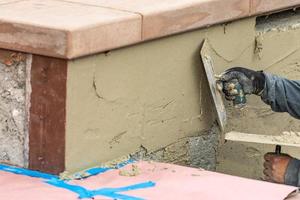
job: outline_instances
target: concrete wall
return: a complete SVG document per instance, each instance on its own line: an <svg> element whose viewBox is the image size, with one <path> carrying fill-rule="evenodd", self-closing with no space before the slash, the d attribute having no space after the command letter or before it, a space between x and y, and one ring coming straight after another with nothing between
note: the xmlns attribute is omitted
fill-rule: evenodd
<svg viewBox="0 0 300 200"><path fill-rule="evenodd" d="M26 58L23 54L0 50L0 62L1 60L0 69L0 162L21 166L27 166L28 158L28 150L26 113L27 113L25 104L26 88L26 70L30 63L30 57Z"/></svg>
<svg viewBox="0 0 300 200"><path fill-rule="evenodd" d="M217 74L232 66L245 66L256 70L261 69L291 78L298 78L299 58L299 30L296 25L278 30L265 30L269 25L263 19L256 25L256 18L250 18L226 24L185 33L129 47L79 59L69 62L68 74L66 148L66 169L72 171L91 166L137 151L142 147L148 154L152 152L165 152L159 150L173 144L185 144L184 148L178 145L175 151L178 156L176 159L166 157L159 159L168 162L172 162L197 166L204 166L209 169L208 164L192 164L195 158L188 150L192 144L181 138L198 137L211 127L215 119L206 81L199 55L201 44L206 37L209 42ZM231 105L227 105L228 116L229 120L227 130L233 130L259 134L279 134L285 130L299 130L299 123L286 114L274 113L257 97L251 95L247 108L242 111L233 109ZM272 150L271 146L229 143L222 145L219 152L217 169L222 172L243 176L257 178L261 177L262 155L266 152ZM213 141L201 145L199 152L203 152L202 157L213 157L211 152L205 153L204 148L216 147ZM282 20L274 19L282 24Z"/></svg>
<svg viewBox="0 0 300 200"><path fill-rule="evenodd" d="M206 30L197 31L153 41L130 47L112 51L106 54L100 54L76 60L69 63L68 71L66 149L66 170L75 170L94 165L100 162L104 162L136 151L142 146L150 152L157 150L176 142L180 139L190 136L196 136L202 131L210 128L213 122L210 101L206 81L200 61L199 52L202 41L207 35Z"/></svg>
<svg viewBox="0 0 300 200"><path fill-rule="evenodd" d="M66 171L75 171L130 154L136 157L199 167L213 170L217 167L218 171L246 177L260 178L262 169L262 157L265 152L273 150L272 146L227 142L218 148L219 134L215 124L215 116L199 53L203 40L208 39L216 72L219 73L232 66L246 66L256 70L261 69L290 78L299 79L300 55L300 19L299 15L291 12L263 18L250 18L180 34L108 52L68 61L66 116ZM27 112L30 102L30 76L28 72L31 64L29 56L19 62L8 63L0 65L0 136L0 161L21 166L27 166L28 159ZM284 113L275 113L256 96L250 96L248 107L242 111L234 109L231 105L227 104L228 118L227 131L233 130L259 134L279 134L283 131L299 131L300 123ZM287 152L298 157L297 149L283 149ZM215 161L218 151L218 162Z"/></svg>

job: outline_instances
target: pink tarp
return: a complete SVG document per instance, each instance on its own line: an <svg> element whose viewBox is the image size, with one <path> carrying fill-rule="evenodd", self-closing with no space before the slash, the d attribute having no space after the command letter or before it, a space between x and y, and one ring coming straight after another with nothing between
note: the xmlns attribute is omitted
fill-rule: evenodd
<svg viewBox="0 0 300 200"><path fill-rule="evenodd" d="M117 193L123 195L127 195L128 199L148 199L179 200L199 199L204 200L283 200L291 193L297 189L294 187L236 177L228 175L169 164L142 161L134 164L140 172L133 176L129 176L119 175L121 169L122 173L128 169L129 173L132 168L132 163L120 169L111 170L82 180L75 180L68 182L73 185L78 185L93 190L104 188L116 188L123 187L151 181L156 185L144 188L140 188ZM46 183L41 179L0 171L0 200L72 200L78 199L78 194L64 188L60 188ZM109 199L113 199L104 195L97 195L94 199L100 200ZM300 200L300 196L295 196L292 200Z"/></svg>

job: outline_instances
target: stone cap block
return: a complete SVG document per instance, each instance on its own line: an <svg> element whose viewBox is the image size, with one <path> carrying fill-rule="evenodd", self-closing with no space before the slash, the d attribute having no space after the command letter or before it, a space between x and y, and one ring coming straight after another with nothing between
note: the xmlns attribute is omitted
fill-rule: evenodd
<svg viewBox="0 0 300 200"><path fill-rule="evenodd" d="M300 5L300 0L189 0L0 0L0 48L8 49L43 55L70 59L99 52L101 52L173 34L249 16Z"/></svg>
<svg viewBox="0 0 300 200"><path fill-rule="evenodd" d="M0 48L15 50L55 57L70 58L86 55L123 46L141 41L141 16L137 14L118 10L83 4L68 2L57 0L39 0L9 1L5 3L0 2Z"/></svg>
<svg viewBox="0 0 300 200"><path fill-rule="evenodd" d="M189 30L218 23L248 16L249 12L249 0L140 0L136 1L132 0L85 0L85 3L91 5L104 6L120 10L124 10L135 13L138 13L143 16L142 31L143 40L151 39ZM82 0L70 0L73 2L82 2Z"/></svg>
<svg viewBox="0 0 300 200"><path fill-rule="evenodd" d="M298 0L252 0L251 7L251 11L250 9L251 14L255 15L263 13L273 12L274 11L283 9L295 6L295 7L300 6L300 1Z"/></svg>

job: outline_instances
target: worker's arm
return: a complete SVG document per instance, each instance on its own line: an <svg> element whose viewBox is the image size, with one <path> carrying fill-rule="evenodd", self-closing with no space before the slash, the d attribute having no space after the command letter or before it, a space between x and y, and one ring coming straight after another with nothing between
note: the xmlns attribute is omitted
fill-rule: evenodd
<svg viewBox="0 0 300 200"><path fill-rule="evenodd" d="M278 112L287 112L294 117L300 119L300 81L289 80L278 76L270 74L239 67L235 67L225 71L220 79L223 83L223 91L227 100L233 100L237 94L233 92L231 87L229 87L229 82L236 78L242 86L245 94L254 94L259 95L266 104L270 105L273 111ZM281 154L267 153L265 156L264 169L265 179L272 182L281 183L300 187L300 160L291 157L285 154Z"/></svg>
<svg viewBox="0 0 300 200"><path fill-rule="evenodd" d="M270 105L272 110L276 112L287 112L292 116L298 119L300 119L300 81L289 80L278 76L266 73L264 73L265 77L265 87L263 92L261 96L262 100L267 104Z"/></svg>
<svg viewBox="0 0 300 200"><path fill-rule="evenodd" d="M228 83L234 79L237 79L242 86L245 94L254 94L259 95L266 104L270 105L272 110L276 112L288 112L292 116L300 120L300 81L289 80L272 74L266 73L260 71L256 71L245 68L236 67L225 71L220 79L223 81L223 92L225 93L226 99L231 100L238 94L234 93L231 93L230 87L227 87Z"/></svg>
<svg viewBox="0 0 300 200"><path fill-rule="evenodd" d="M286 184L300 187L300 160L296 159L297 158L292 158L290 161L286 170L285 177L285 181L284 183Z"/></svg>

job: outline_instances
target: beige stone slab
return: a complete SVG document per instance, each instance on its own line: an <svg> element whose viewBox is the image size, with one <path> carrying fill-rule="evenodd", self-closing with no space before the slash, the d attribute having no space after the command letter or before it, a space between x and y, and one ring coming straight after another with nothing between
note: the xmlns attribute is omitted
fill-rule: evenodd
<svg viewBox="0 0 300 200"><path fill-rule="evenodd" d="M251 0L251 14L253 15L262 13L267 12L271 12L271 11L284 9L296 6L300 6L300 0Z"/></svg>
<svg viewBox="0 0 300 200"><path fill-rule="evenodd" d="M0 4L0 47L34 53L59 57L71 58L119 47L138 42L141 40L141 17L137 14L104 8L95 6L83 5L68 2L51 0L29 0L25 1L21 1L8 4Z"/></svg>
<svg viewBox="0 0 300 200"><path fill-rule="evenodd" d="M224 1L208 0L138 0L140 1L127 0L74 0L69 1L80 3L107 7L139 13L143 16L143 39L147 40L189 30L226 21L248 16L249 12L249 0L228 0Z"/></svg>

